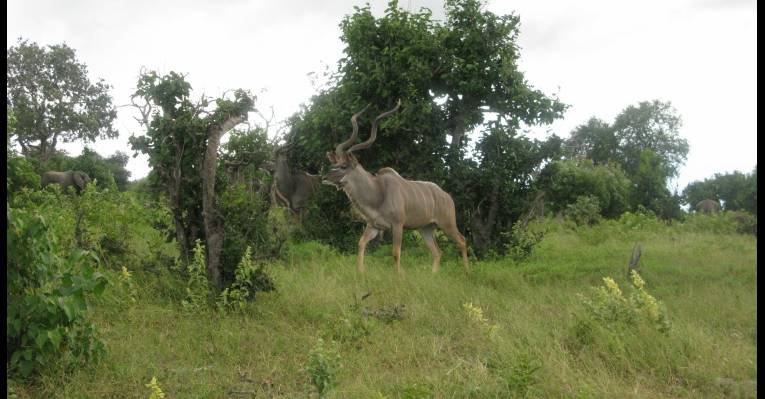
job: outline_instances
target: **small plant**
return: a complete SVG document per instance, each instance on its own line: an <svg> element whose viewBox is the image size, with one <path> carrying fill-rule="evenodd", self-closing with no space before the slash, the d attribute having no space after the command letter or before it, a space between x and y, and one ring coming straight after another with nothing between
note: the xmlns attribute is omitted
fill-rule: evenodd
<svg viewBox="0 0 765 399"><path fill-rule="evenodd" d="M496 337L496 334L499 329L499 325L490 323L483 313L483 311L480 307L476 306L471 303L464 303L463 308L467 313L469 318L479 325L485 332L487 337L492 338Z"/></svg>
<svg viewBox="0 0 765 399"><path fill-rule="evenodd" d="M524 398L529 396L530 389L536 379L535 374L541 367L541 365L537 359L531 356L520 356L510 367L509 374L505 378L506 387L511 394L511 397L517 397Z"/></svg>
<svg viewBox="0 0 765 399"><path fill-rule="evenodd" d="M152 390L151 394L148 399L162 399L165 397L165 393L164 393L159 385L157 380L155 376L153 376L151 381L147 384L144 385L148 388Z"/></svg>
<svg viewBox="0 0 765 399"><path fill-rule="evenodd" d="M505 247L509 256L518 262L526 259L532 254L534 247L540 243L544 236L544 232L529 228L529 226L524 226L522 222L518 221L513 226L510 232L505 232L501 233L505 241Z"/></svg>
<svg viewBox="0 0 765 399"><path fill-rule="evenodd" d="M205 272L205 258L204 247L198 239L195 244L193 261L188 264L187 269L189 275L186 290L186 299L181 302L183 309L188 313L197 313L208 308L208 303L210 292L209 284Z"/></svg>
<svg viewBox="0 0 765 399"><path fill-rule="evenodd" d="M651 322L652 322L659 331L667 334L670 328L670 323L667 317L666 309L663 304L658 301L645 290L645 283L636 270L631 270L631 278L633 286L637 289L633 291L629 302Z"/></svg>
<svg viewBox="0 0 765 399"><path fill-rule="evenodd" d="M251 249L248 245L235 271L235 281L220 294L217 303L218 309L224 312L229 311L242 311L245 307L248 300L254 298L255 290L253 286L253 275L257 272L253 264L251 254Z"/></svg>
<svg viewBox="0 0 765 399"><path fill-rule="evenodd" d="M134 304L136 302L137 292L134 282L132 278L132 273L124 266L122 266L119 277L122 284L126 287L130 301Z"/></svg>
<svg viewBox="0 0 765 399"><path fill-rule="evenodd" d="M655 326L660 332L667 333L670 326L664 306L645 290L645 283L636 271L632 269L631 274L632 283L635 288L629 297L625 297L618 285L611 277L603 277L604 285L596 288L591 298L584 298L583 303L588 314L593 320L610 325L618 324L627 325L633 325L639 321L645 321Z"/></svg>
<svg viewBox="0 0 765 399"><path fill-rule="evenodd" d="M316 345L310 350L305 368L309 375L312 383L317 390L320 398L324 398L327 393L334 387L336 383L335 379L337 371L340 366L340 357L334 349L325 346L323 339L319 338Z"/></svg>

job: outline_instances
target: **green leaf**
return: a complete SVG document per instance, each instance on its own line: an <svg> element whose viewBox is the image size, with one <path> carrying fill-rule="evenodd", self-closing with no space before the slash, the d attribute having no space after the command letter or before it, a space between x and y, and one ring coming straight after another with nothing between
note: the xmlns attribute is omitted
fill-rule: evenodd
<svg viewBox="0 0 765 399"><path fill-rule="evenodd" d="M48 339L48 336L46 332L39 332L35 338L35 342L36 346L40 349L44 349L43 348L45 344Z"/></svg>
<svg viewBox="0 0 765 399"><path fill-rule="evenodd" d="M55 348L58 349L60 346L62 337L58 329L58 328L47 331L49 332L48 333L48 337Z"/></svg>

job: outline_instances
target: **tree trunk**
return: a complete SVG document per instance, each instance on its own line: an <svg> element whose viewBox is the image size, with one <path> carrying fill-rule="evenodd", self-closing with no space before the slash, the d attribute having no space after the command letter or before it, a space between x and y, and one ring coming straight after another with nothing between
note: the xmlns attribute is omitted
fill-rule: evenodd
<svg viewBox="0 0 765 399"><path fill-rule="evenodd" d="M191 248L189 238L186 233L186 228L183 221L182 212L180 208L180 191L182 172L180 162L183 156L183 146L176 144L176 164L170 172L170 177L165 180L169 182L168 187L169 206L172 214L176 232L176 239L180 247L180 254L184 264L188 264Z"/></svg>
<svg viewBox="0 0 765 399"><path fill-rule="evenodd" d="M215 180L217 168L217 153L222 135L246 118L244 116L237 116L228 119L220 125L213 125L209 131L202 171L203 216L206 244L206 263L208 279L212 283L216 290L220 290L222 285L220 267L220 261L224 236L223 224L215 203Z"/></svg>
<svg viewBox="0 0 765 399"><path fill-rule="evenodd" d="M499 206L499 182L495 182L489 200L490 202L488 214L484 220L482 212L478 209L475 216L471 220L473 235L473 245L477 254L481 257L487 253L492 241L492 234Z"/></svg>

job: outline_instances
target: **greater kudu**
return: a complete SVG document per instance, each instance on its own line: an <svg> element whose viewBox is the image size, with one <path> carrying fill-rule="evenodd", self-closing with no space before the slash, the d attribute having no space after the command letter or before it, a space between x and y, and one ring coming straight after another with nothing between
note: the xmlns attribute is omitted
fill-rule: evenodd
<svg viewBox="0 0 765 399"><path fill-rule="evenodd" d="M303 171L294 171L290 168L286 152L287 146L279 148L275 152L275 161L267 165L267 169L273 172L273 183L271 190L274 199L282 203L289 209L298 213L301 209L305 208L310 197L315 190L321 178L319 175L312 175Z"/></svg>
<svg viewBox="0 0 765 399"><path fill-rule="evenodd" d="M352 116L351 120L353 132L349 139L337 146L334 153L327 153L332 168L323 179L323 183L335 186L339 191L341 187L367 224L358 244L357 268L360 273L364 273L364 255L366 246L381 230L392 229L393 256L397 272L401 275L400 256L403 229L418 229L433 256L432 272L438 272L441 254L433 235L435 228L439 227L452 239L456 242L461 251L465 270L469 272L467 249L464 237L457 230L455 206L451 196L434 183L423 181L411 181L403 178L392 168L381 168L375 176L366 171L354 156L352 152L370 147L375 140L379 121L397 111L400 105L400 100L394 109L383 113L375 118L371 128L370 138L365 142L348 147L355 143L358 136L357 118L368 106Z"/></svg>

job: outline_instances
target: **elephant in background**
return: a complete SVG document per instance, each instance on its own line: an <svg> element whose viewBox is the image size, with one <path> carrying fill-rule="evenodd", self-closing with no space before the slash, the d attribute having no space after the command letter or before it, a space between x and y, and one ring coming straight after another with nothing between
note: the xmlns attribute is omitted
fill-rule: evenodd
<svg viewBox="0 0 765 399"><path fill-rule="evenodd" d="M59 184L64 192L71 186L74 186L77 192L80 193L91 180L89 176L85 172L79 171L73 171L69 170L64 172L50 171L46 172L42 175L41 184L44 187L50 184Z"/></svg>
<svg viewBox="0 0 765 399"><path fill-rule="evenodd" d="M716 200L706 199L701 201L697 204L695 208L696 208L697 212L705 213L709 214L710 213L718 212L721 208L719 203Z"/></svg>

